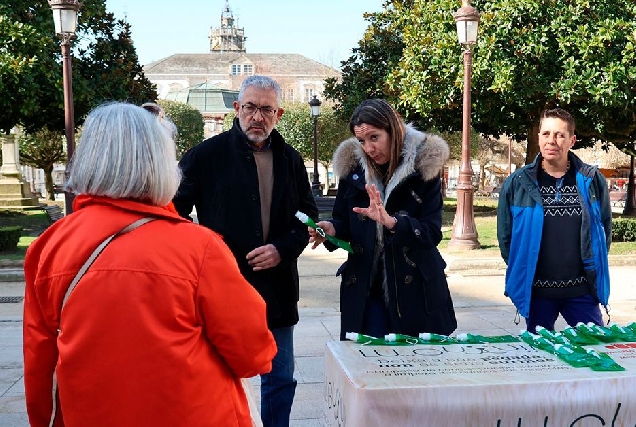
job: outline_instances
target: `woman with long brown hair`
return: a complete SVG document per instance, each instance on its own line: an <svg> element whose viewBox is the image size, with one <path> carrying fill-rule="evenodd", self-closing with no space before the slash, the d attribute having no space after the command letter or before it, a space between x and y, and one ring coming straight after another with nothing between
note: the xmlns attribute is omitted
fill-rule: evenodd
<svg viewBox="0 0 636 427"><path fill-rule="evenodd" d="M341 277L341 340L350 331L379 337L390 332L414 335L424 332L451 334L457 327L452 301L444 271L445 263L436 247L442 239L441 225L443 201L441 191L440 172L450 152L447 143L438 136L422 132L404 123L394 108L382 99L372 99L361 102L350 119L350 130L355 137L342 142L334 154L333 168L340 179L332 219L317 223L328 234L350 242L354 251L336 273ZM330 251L336 248L310 228L310 240L315 248L322 242Z"/></svg>

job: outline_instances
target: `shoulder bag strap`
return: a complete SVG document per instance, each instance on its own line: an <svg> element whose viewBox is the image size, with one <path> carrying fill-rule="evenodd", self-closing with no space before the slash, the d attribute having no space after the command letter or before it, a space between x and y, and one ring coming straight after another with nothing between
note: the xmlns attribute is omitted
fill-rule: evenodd
<svg viewBox="0 0 636 427"><path fill-rule="evenodd" d="M156 219L152 217L145 217L135 221L116 233L112 234L99 244L82 266L77 273L69 286L62 302L61 309L63 308L72 292L82 277L105 248L114 238L127 233L143 225ZM54 425L55 418L57 410L57 378L55 370L53 374L52 393L52 397L53 403L52 412L49 424L50 427ZM58 326L58 336L61 331ZM61 322L61 310L59 322Z"/></svg>
<svg viewBox="0 0 636 427"><path fill-rule="evenodd" d="M135 221L118 232L113 234L105 239L93 252L81 267L68 288L62 303L62 309L74 289L79 281L81 279L88 269L109 243L116 237L127 233L157 218L146 217Z"/></svg>

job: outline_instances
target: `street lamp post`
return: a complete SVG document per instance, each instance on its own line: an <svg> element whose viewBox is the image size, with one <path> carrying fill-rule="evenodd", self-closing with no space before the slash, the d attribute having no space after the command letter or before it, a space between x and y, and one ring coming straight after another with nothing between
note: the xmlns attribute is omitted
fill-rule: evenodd
<svg viewBox="0 0 636 427"><path fill-rule="evenodd" d="M320 111L321 101L317 99L317 95L313 95L313 98L309 102L311 110L311 114L313 118L313 158L314 168L312 186L312 192L314 197L318 197L322 196L322 192L320 187L318 167L318 155L317 132L317 124L318 116L320 116Z"/></svg>
<svg viewBox="0 0 636 427"><path fill-rule="evenodd" d="M511 175L511 160L512 140L510 137L508 140L508 176Z"/></svg>
<svg viewBox="0 0 636 427"><path fill-rule="evenodd" d="M462 0L462 7L455 12L454 17L456 23L459 42L464 48L463 54L464 70L463 105L462 154L462 160L457 187L457 205L451 237L448 247L452 249L468 250L475 249L480 247L474 219L474 209L473 204L474 188L472 182L473 171L470 160L470 137L471 127L470 123L471 105L472 48L476 41L480 14L475 8L471 6L469 0Z"/></svg>
<svg viewBox="0 0 636 427"><path fill-rule="evenodd" d="M66 170L68 173L68 166L73 155L75 147L74 134L74 111L72 85L71 50L71 40L75 35L77 24L77 17L80 4L78 0L47 0L52 10L56 33L61 39L61 46L63 70L63 84L64 98L65 120L65 128L67 155L67 161ZM65 193L65 211L67 215L72 212L73 195L67 191Z"/></svg>
<svg viewBox="0 0 636 427"><path fill-rule="evenodd" d="M625 206L623 211L623 215L630 216L636 216L636 212L635 187L634 181L635 165L634 155L630 155L630 169L627 189Z"/></svg>

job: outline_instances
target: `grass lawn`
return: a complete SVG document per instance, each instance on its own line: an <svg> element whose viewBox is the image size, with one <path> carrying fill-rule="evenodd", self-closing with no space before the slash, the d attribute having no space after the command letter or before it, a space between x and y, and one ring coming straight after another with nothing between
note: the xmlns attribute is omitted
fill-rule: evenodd
<svg viewBox="0 0 636 427"><path fill-rule="evenodd" d="M18 260L23 259L27 248L34 239L40 234L51 224L44 210L34 210L21 212L11 211L0 211L0 224L3 226L14 226L16 225L24 227L18 245L17 250L8 252L0 252L0 259Z"/></svg>
<svg viewBox="0 0 636 427"><path fill-rule="evenodd" d="M481 248L468 251L462 251L463 255L472 257L499 256L499 251L497 236L497 224L496 217L497 199L476 197L474 201L474 217ZM23 259L28 245L43 231L49 226L50 222L44 212L39 210L20 212L0 211L0 225L21 225L24 229L16 251L8 252L0 252L0 259L18 260ZM440 250L447 250L456 209L456 199L445 199L443 217L443 239L439 246ZM613 242L610 249L610 255L619 255L636 254L636 242ZM615 217L622 216L615 213Z"/></svg>
<svg viewBox="0 0 636 427"><path fill-rule="evenodd" d="M497 223L496 219L497 199L476 197L474 200L474 218L480 244L481 248L468 251L461 251L467 256L491 256L495 254L499 255L499 249L497 237ZM443 239L439 246L440 249L446 250L451 237L453 221L455 216L456 208L456 199L445 199L443 217ZM610 255L621 255L636 254L636 242L612 242L610 249ZM613 214L615 219L623 216L619 214Z"/></svg>

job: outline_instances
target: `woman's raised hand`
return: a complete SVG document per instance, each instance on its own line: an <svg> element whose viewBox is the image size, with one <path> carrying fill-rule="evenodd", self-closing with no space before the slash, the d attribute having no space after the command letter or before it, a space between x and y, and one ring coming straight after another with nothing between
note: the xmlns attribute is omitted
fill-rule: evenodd
<svg viewBox="0 0 636 427"><path fill-rule="evenodd" d="M395 225L397 221L394 217L389 215L386 211L380 193L375 184L366 184L365 188L369 196L370 204L368 208L353 207L353 211L356 213L362 214L375 221L383 225L389 229L392 229Z"/></svg>

